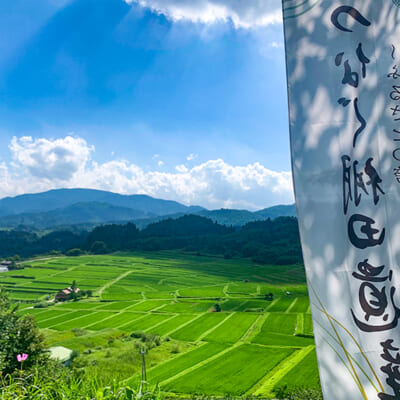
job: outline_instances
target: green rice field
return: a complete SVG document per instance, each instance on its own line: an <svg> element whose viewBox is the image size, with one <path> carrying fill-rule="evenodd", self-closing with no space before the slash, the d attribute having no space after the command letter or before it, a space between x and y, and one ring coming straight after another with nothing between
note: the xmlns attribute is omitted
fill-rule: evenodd
<svg viewBox="0 0 400 400"><path fill-rule="evenodd" d="M0 284L6 289L13 300L20 303L20 313L33 315L44 334L49 346L64 346L79 352L75 364L135 386L140 383L141 358L140 350L146 346L147 380L150 386L158 385L163 391L182 397L196 395L218 396L225 395L256 395L267 399L277 387L318 387L319 381L315 352L312 323L303 267L299 265L281 266L258 266L250 261L191 255L175 252L127 253L97 256L63 257L29 262L25 269L0 274ZM74 280L81 290L92 290L93 296L76 301L54 302L54 298L58 291L71 285ZM33 308L36 303L48 305L43 308Z"/></svg>

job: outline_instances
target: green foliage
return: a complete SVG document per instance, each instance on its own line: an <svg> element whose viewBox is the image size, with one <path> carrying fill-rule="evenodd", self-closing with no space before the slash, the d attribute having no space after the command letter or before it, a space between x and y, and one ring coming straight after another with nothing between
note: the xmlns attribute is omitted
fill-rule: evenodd
<svg viewBox="0 0 400 400"><path fill-rule="evenodd" d="M274 300L273 299L273 294L274 293L270 292L266 294L265 295L265 300L270 301Z"/></svg>
<svg viewBox="0 0 400 400"><path fill-rule="evenodd" d="M110 385L106 385L100 378L69 369L60 367L57 363L52 363L51 368L35 368L29 376L11 377L13 376L2 377L0 374L0 384L1 400L8 400L82 400L94 399L99 400L134 400L139 398L145 400L157 400L161 399L161 394L157 387L153 389L146 391L139 396L139 391L128 386L123 386L114 381Z"/></svg>
<svg viewBox="0 0 400 400"><path fill-rule="evenodd" d="M95 227L91 232L76 233L65 231L56 231L40 236L35 233L12 231L0 231L0 256L8 256L17 253L24 257L58 251L63 251L69 256L83 255L83 250L89 251L93 254L104 254L122 250L135 250L152 251L182 249L200 254L215 254L228 260L237 257L250 257L255 263L262 264L287 265L302 262L300 242L297 221L296 217L282 217L270 220L251 222L239 228L234 228L219 224L210 219L197 215L185 215L176 219L169 218L149 225L140 231L135 224L129 223L122 225L113 224Z"/></svg>
<svg viewBox="0 0 400 400"><path fill-rule="evenodd" d="M34 304L33 308L34 307L35 308L47 308L51 305L47 302L42 302Z"/></svg>
<svg viewBox="0 0 400 400"><path fill-rule="evenodd" d="M284 400L323 400L322 393L320 389L311 389L305 388L291 389L287 389L287 387L277 389L275 393L277 399Z"/></svg>
<svg viewBox="0 0 400 400"><path fill-rule="evenodd" d="M93 229L88 235L84 245L85 248L93 252L98 250L111 251L132 248L139 233L137 228L133 223L128 223L125 225L118 225L114 224L110 225L99 226ZM103 243L104 247L100 244Z"/></svg>
<svg viewBox="0 0 400 400"><path fill-rule="evenodd" d="M17 314L17 307L12 306L8 298L2 289L0 290L0 373L4 375L13 373L17 369L22 368L21 364L17 360L17 355L25 353L28 354L28 359L23 363L23 369L28 369L37 364L43 364L47 362L48 356L44 346L43 337L40 333L33 316L29 315L21 316Z"/></svg>
<svg viewBox="0 0 400 400"><path fill-rule="evenodd" d="M216 312L220 312L222 311L221 306L219 303L216 303L214 306L214 311Z"/></svg>
<svg viewBox="0 0 400 400"><path fill-rule="evenodd" d="M255 381L260 382L270 373L274 373L275 363L265 364L265 359L271 357L276 361L291 357L290 351L313 345L313 338L295 336L299 334L307 334L312 327L308 312L309 306L302 265L278 266L252 265L250 260L237 259L225 260L221 257L205 256L200 257L177 251L152 253L124 253L105 255L88 255L77 258L62 257L35 261L23 271L2 274L2 279L17 297L23 291L30 293L42 290L53 293L70 285L74 279L82 291L93 290L95 298L50 305L50 309L27 309L19 311L20 315L33 314L47 338L47 346L63 346L75 351L71 369L86 371L79 395L84 396L86 384L94 377L105 386L112 385L113 380L136 387L140 379L141 362L140 349L146 349L147 380L153 385L159 383L162 389L178 392L177 396L188 398L195 393L214 395L249 393L257 391L257 386L248 387ZM310 388L318 375L312 358L305 350L301 363L276 381L274 385L295 387L303 382ZM221 384L207 382L210 373ZM221 306L221 312L212 312L215 303ZM274 303L265 299L269 293L273 294ZM109 297L119 300L113 302L103 301ZM239 373L238 386L233 378ZM236 370L246 364L246 371Z"/></svg>
<svg viewBox="0 0 400 400"><path fill-rule="evenodd" d="M107 245L102 241L96 241L91 245L90 250L90 252L93 254L106 254L108 251Z"/></svg>
<svg viewBox="0 0 400 400"><path fill-rule="evenodd" d="M66 253L67 256L79 256L84 254L84 251L79 248L75 248L68 250Z"/></svg>

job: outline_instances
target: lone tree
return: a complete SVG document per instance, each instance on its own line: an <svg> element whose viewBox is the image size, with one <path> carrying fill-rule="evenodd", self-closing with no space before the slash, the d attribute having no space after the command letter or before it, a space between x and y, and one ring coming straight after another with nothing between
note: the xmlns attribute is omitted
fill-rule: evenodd
<svg viewBox="0 0 400 400"><path fill-rule="evenodd" d="M17 359L17 354L28 354L28 358L24 363L24 370L29 369L31 366L44 364L48 361L49 357L44 344L44 339L40 332L38 327L32 315L21 316L16 313L18 306L13 305L5 293L0 287L0 372L3 376L12 373L21 366Z"/></svg>
<svg viewBox="0 0 400 400"><path fill-rule="evenodd" d="M273 293L271 292L265 295L265 300L272 301L273 299Z"/></svg>
<svg viewBox="0 0 400 400"><path fill-rule="evenodd" d="M214 306L214 312L221 312L222 310L222 309L219 303L216 303Z"/></svg>

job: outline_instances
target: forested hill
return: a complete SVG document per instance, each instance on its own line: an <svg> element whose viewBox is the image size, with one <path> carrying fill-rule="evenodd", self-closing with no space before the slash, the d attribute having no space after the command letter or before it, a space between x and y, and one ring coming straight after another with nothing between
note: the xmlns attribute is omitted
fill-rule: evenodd
<svg viewBox="0 0 400 400"><path fill-rule="evenodd" d="M296 216L295 205L279 205L256 211L229 209L208 210L198 206L187 206L174 201L153 198L145 195L123 195L111 192L88 189L59 189L35 194L28 194L0 199L0 229L16 229L35 232L46 230L58 230L62 229L87 230L92 229L98 225L114 223L123 224L131 221L141 229L152 223L169 218L179 218L185 215L194 214L209 218L218 223L224 225L242 226L249 222L284 216Z"/></svg>
<svg viewBox="0 0 400 400"><path fill-rule="evenodd" d="M45 213L55 210L61 210L77 204L90 203L96 203L107 204L119 208L129 208L145 216L150 216L164 215L185 212L195 212L204 209L196 206L188 207L177 202L169 200L156 199L146 195L123 195L116 193L99 190L89 189L58 189L40 193L19 195L15 197L7 197L0 200L0 216L8 216L24 214L28 215L32 218L33 214L40 213Z"/></svg>
<svg viewBox="0 0 400 400"><path fill-rule="evenodd" d="M257 263L274 264L292 264L302 262L302 258L297 221L296 217L282 217L247 223L240 229L218 224L210 219L196 215L186 215L176 219L168 219L151 224L140 231L132 222L122 225L113 224L96 227L91 232L75 233L68 231L57 231L41 236L35 233L16 231L0 231L0 257L10 257L16 255L23 257L30 257L34 255L59 252L76 255L86 252L100 254L123 250L142 251L153 251L179 249L200 254L212 254L222 256L226 258L239 257L250 257Z"/></svg>

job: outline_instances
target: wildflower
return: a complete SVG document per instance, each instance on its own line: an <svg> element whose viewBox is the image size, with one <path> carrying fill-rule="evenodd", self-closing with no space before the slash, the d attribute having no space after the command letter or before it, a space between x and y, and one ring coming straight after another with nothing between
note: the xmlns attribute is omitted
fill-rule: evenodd
<svg viewBox="0 0 400 400"><path fill-rule="evenodd" d="M28 356L28 354L24 353L23 354L19 354L15 357L17 357L17 361L21 363L27 360Z"/></svg>

